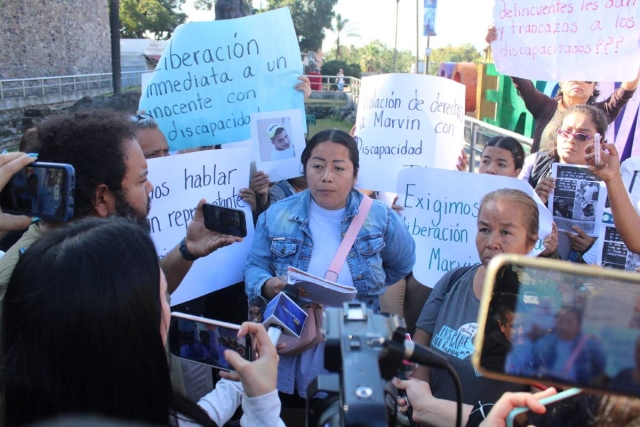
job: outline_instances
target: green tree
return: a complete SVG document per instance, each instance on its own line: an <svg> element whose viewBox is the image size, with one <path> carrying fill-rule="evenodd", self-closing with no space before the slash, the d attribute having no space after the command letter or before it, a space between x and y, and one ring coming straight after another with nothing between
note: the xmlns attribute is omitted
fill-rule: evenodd
<svg viewBox="0 0 640 427"><path fill-rule="evenodd" d="M155 39L160 40L165 39L169 39L175 28L186 21L187 15L179 11L185 0L120 0L120 34L122 38L144 38L147 33L151 33Z"/></svg>
<svg viewBox="0 0 640 427"><path fill-rule="evenodd" d="M477 63L482 62L483 58L481 53L470 43L466 43L458 46L449 45L443 48L433 49L429 60L434 63L451 62L470 62Z"/></svg>
<svg viewBox="0 0 640 427"><path fill-rule="evenodd" d="M302 52L319 50L325 37L325 29L331 28L331 22L334 15L333 9L338 0L268 0L269 9L274 9L282 7L289 7L298 39L300 48Z"/></svg>
<svg viewBox="0 0 640 427"><path fill-rule="evenodd" d="M342 60L341 43L341 35L343 32L345 37L356 37L360 38L360 35L353 30L348 24L349 20L345 18L344 20L340 14L336 14L334 18L334 22L331 29L337 36L336 43L336 56L338 60Z"/></svg>

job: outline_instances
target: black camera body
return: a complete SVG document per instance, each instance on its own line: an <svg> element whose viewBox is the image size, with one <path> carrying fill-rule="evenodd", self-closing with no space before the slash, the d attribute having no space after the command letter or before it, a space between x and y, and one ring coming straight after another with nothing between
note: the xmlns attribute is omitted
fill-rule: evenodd
<svg viewBox="0 0 640 427"><path fill-rule="evenodd" d="M307 392L307 427L317 426L395 426L396 390L388 382L402 366L406 326L403 318L396 315L387 316L376 314L362 302L344 303L343 308L325 308L323 327L326 339L325 350L325 368L332 373L318 376L309 386Z"/></svg>

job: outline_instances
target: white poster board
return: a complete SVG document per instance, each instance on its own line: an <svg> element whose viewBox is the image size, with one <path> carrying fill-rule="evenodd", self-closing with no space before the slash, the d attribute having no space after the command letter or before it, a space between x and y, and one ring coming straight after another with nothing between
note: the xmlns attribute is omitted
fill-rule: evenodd
<svg viewBox="0 0 640 427"><path fill-rule="evenodd" d="M239 189L249 187L249 160L252 150L243 148L225 150L209 150L148 160L149 173L148 177L154 186L151 209L148 219L153 239L159 256L162 257L179 243L186 235L187 229L199 200L203 198L209 203L243 210L246 217L247 236L241 242L219 249L208 256L197 260L179 287L171 296L171 304L176 305L243 281L243 270L252 241L254 232L251 209L239 196Z"/></svg>
<svg viewBox="0 0 640 427"><path fill-rule="evenodd" d="M306 145L305 141L301 110L287 110L272 112L251 114L251 132L253 151L257 170L267 173L272 182L298 177L302 175L300 157Z"/></svg>
<svg viewBox="0 0 640 427"><path fill-rule="evenodd" d="M432 288L447 271L480 262L475 243L478 213L482 198L491 191L506 188L518 189L532 196L539 206L539 238L534 249L530 255L536 256L545 249L541 241L552 231L552 219L550 213L528 183L514 178L484 174L479 174L418 167L401 171L398 176L398 204L404 208L401 214L404 223L416 244L416 262L413 273L417 281Z"/></svg>
<svg viewBox="0 0 640 427"><path fill-rule="evenodd" d="M362 80L360 99L358 106L356 124L356 139L360 156L359 187L366 189L393 192L396 188L397 173L404 168L415 166L435 167L445 169L455 169L457 161L464 144L465 86L452 80L434 76L407 74L387 74L367 77Z"/></svg>
<svg viewBox="0 0 640 427"><path fill-rule="evenodd" d="M493 17L497 32L497 40L492 43L493 58L499 72L506 75L545 81L580 80L591 81L628 81L636 78L640 66L640 47L638 43L640 18L640 2L635 0L585 0L574 2L542 2L538 0L496 0L494 4Z"/></svg>

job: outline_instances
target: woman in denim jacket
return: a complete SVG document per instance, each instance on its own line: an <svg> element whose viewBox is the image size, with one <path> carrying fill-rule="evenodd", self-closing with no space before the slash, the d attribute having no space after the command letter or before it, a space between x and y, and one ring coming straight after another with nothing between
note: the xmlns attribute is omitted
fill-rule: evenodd
<svg viewBox="0 0 640 427"><path fill-rule="evenodd" d="M359 156L355 140L345 132L336 129L319 132L310 140L300 158L309 189L275 203L259 217L252 246L245 269L246 292L250 302L260 298L272 299L285 286L281 277L286 274L287 267L292 266L323 278L337 250L342 238L348 229L364 195L353 188L356 183L359 165ZM340 284L353 285L357 290L356 299L375 311L379 311L379 298L385 291L385 286L392 285L411 271L415 261L414 242L398 214L375 199L372 207L348 255L337 280ZM324 344L296 356L280 357L278 387L281 392L292 394L296 391L305 398L308 383L323 371Z"/></svg>

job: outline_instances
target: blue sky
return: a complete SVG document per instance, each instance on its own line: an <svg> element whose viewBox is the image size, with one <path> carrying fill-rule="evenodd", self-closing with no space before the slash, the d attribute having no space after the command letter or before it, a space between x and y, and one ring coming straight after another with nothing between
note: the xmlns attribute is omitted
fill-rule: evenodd
<svg viewBox="0 0 640 427"><path fill-rule="evenodd" d="M491 19L491 11L495 0L439 0L436 23L436 37L431 37L429 45L433 48L442 47L448 44L457 45L464 43L472 43L480 50L485 46L484 36ZM342 44L361 46L378 38L390 47L394 46L395 28L396 0L339 0L334 10L350 21L354 31L360 34L361 38L345 38ZM398 0L398 49L416 51L416 0ZM192 6L193 0L188 0L182 10L194 21L211 20L214 16L213 12L196 11ZM335 35L327 29L324 47L325 51L335 45ZM426 46L426 38L421 36L419 42L419 49L422 54ZM254 7L266 6L267 0L254 0ZM420 29L422 26L422 8L423 0L418 0L420 12Z"/></svg>

